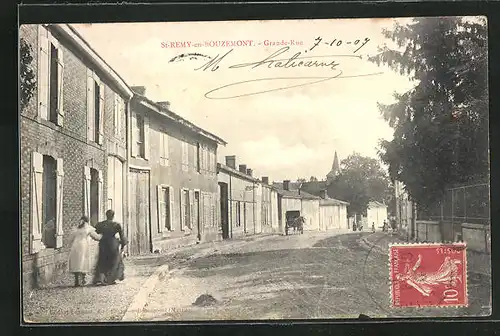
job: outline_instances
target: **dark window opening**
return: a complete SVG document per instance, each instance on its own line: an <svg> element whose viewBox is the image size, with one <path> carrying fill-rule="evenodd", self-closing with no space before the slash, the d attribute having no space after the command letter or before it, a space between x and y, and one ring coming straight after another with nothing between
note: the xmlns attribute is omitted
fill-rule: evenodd
<svg viewBox="0 0 500 336"><path fill-rule="evenodd" d="M93 225L97 224L97 223L99 219L99 190L98 171L95 169L91 169L90 193L90 223Z"/></svg>
<svg viewBox="0 0 500 336"><path fill-rule="evenodd" d="M200 172L201 170L201 160L200 143L197 143L196 152L197 172Z"/></svg>
<svg viewBox="0 0 500 336"><path fill-rule="evenodd" d="M42 217L43 221L42 234L42 241L47 248L56 248L56 223L57 215L56 200L57 196L56 173L56 160L49 156L43 156L43 180L42 193L43 197L42 204Z"/></svg>
<svg viewBox="0 0 500 336"><path fill-rule="evenodd" d="M184 224L189 228L191 228L190 217L190 207L189 192L188 190L184 190L183 192L184 202Z"/></svg>
<svg viewBox="0 0 500 336"><path fill-rule="evenodd" d="M134 145L136 146L135 151L136 155L139 157L144 157L144 120L143 116L137 115L136 118L135 137L135 141Z"/></svg>
<svg viewBox="0 0 500 336"><path fill-rule="evenodd" d="M58 111L58 103L59 99L58 94L59 80L58 71L58 51L56 47L52 44L50 44L50 66L49 70L50 72L49 76L50 80L49 87L49 121L54 122L52 123L57 123Z"/></svg>
<svg viewBox="0 0 500 336"><path fill-rule="evenodd" d="M171 214L170 207L170 196L169 189L167 188L162 188L162 193L161 197L162 197L160 204L161 208L161 223L163 227L170 231L171 230L170 219Z"/></svg>
<svg viewBox="0 0 500 336"><path fill-rule="evenodd" d="M241 226L241 222L240 218L241 214L240 203L239 201L237 202L236 203L236 225L237 227Z"/></svg>

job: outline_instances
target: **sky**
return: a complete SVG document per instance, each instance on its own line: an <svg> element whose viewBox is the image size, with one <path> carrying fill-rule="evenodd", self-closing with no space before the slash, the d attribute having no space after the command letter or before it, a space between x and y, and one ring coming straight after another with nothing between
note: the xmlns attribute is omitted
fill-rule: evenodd
<svg viewBox="0 0 500 336"><path fill-rule="evenodd" d="M237 164L245 164L254 170L254 177L266 176L275 181L314 177L323 180L332 166L335 150L341 161L354 151L366 156L376 157L376 146L380 138L391 140L393 131L382 118L377 107L377 102L390 103L394 91L405 92L413 86L409 79L367 61L366 57L378 53L378 47L390 42L381 35L382 29L392 27L396 19L333 19L329 20L304 20L213 22L76 24L72 25L110 66L131 86L146 86L146 97L156 101L170 101L172 111L225 140L228 144L218 149L218 161L224 163L224 155L237 155ZM236 64L250 63L270 59L284 59L283 63L299 52L298 57L316 56L311 59L327 64L333 61L338 65L332 67L275 67L276 63L269 62L255 67L230 67ZM210 46L210 41L239 41L252 41L252 46ZM279 45L266 45L267 41L284 41L295 42L279 56L271 56L285 46ZM225 55L215 71L201 67L212 58ZM260 80L224 88L206 97L206 92L229 84L260 79ZM209 99L241 95L280 88L275 91L226 99ZM189 53L202 54L195 59L186 57L170 62L174 57ZM321 82L299 86L314 81L317 77L330 78ZM344 76L374 75L360 77L332 78L340 73ZM322 41L311 50L319 37ZM368 39L367 43L355 52Z"/></svg>

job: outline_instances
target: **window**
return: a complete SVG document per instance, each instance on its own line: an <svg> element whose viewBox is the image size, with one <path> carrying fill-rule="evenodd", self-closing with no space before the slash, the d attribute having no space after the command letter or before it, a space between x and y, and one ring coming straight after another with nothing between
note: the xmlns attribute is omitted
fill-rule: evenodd
<svg viewBox="0 0 500 336"><path fill-rule="evenodd" d="M89 216L90 222L94 226L98 221L102 219L102 213L101 209L102 205L103 188L103 184L102 171L86 166L84 168L84 213Z"/></svg>
<svg viewBox="0 0 500 336"><path fill-rule="evenodd" d="M190 194L189 190L185 189L181 189L181 203L180 201L181 209L181 230L184 230L185 227L191 228L191 218L190 214L191 204Z"/></svg>
<svg viewBox="0 0 500 336"><path fill-rule="evenodd" d="M50 121L57 125L62 126L64 118L63 101L63 71L64 67L63 56L63 52L58 41L54 38L46 28L39 26L39 41L38 76L39 80L38 87L38 98L39 106L38 110L40 118Z"/></svg>
<svg viewBox="0 0 500 336"><path fill-rule="evenodd" d="M56 229L55 225L56 219L56 210L57 212L56 203L56 162L52 157L43 155L43 198L42 202L43 206L42 219L43 219L42 236L42 241L46 247L55 248Z"/></svg>
<svg viewBox="0 0 500 336"><path fill-rule="evenodd" d="M165 133L161 132L163 133L160 133L160 164L164 166L168 166L169 160L169 135Z"/></svg>
<svg viewBox="0 0 500 336"><path fill-rule="evenodd" d="M142 115L136 114L132 119L132 125L133 129L132 134L132 155L136 157L145 158L145 152L146 154L145 145L145 120Z"/></svg>
<svg viewBox="0 0 500 336"><path fill-rule="evenodd" d="M173 191L172 187L159 185L158 188L158 229L161 234L164 230L171 231L173 230L173 218L172 214L173 204Z"/></svg>
<svg viewBox="0 0 500 336"><path fill-rule="evenodd" d="M88 69L87 78L87 109L88 139L98 144L103 144L103 124L104 102L104 86L97 75L92 70Z"/></svg>
<svg viewBox="0 0 500 336"><path fill-rule="evenodd" d="M45 248L58 248L62 247L62 239L63 235L62 220L63 174L63 159L55 159L50 156L34 152L32 156L31 210L31 245L30 247L31 253L36 253Z"/></svg>

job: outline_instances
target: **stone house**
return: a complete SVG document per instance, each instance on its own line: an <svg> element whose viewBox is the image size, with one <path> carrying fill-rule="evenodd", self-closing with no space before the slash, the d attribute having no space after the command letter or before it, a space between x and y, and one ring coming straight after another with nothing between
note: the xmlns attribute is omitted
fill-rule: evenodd
<svg viewBox="0 0 500 336"><path fill-rule="evenodd" d="M164 250L174 247L193 244L199 241L214 240L219 239L221 235L218 222L219 210L216 157L218 145L226 145L225 141L175 114L171 109L168 102L154 102L146 97L145 87L132 87L135 93L131 103L129 167L129 192L130 196L129 219L130 254L140 254Z"/></svg>
<svg viewBox="0 0 500 336"><path fill-rule="evenodd" d="M323 231L345 229L349 228L348 224L347 207L350 203L343 201L339 200L330 198L329 197L319 200L320 216L320 230Z"/></svg>
<svg viewBox="0 0 500 336"><path fill-rule="evenodd" d="M290 180L284 180L282 184L282 188L278 188L277 192L278 194L278 212L279 232L284 234L286 221L297 216L304 216L306 221L304 225L304 230L319 230L320 219L319 216L320 215L319 204L320 197L314 196L300 189L294 189L290 188ZM277 182L273 185L279 185Z"/></svg>
<svg viewBox="0 0 500 336"><path fill-rule="evenodd" d="M23 287L28 288L46 284L65 271L69 247L69 234L83 214L89 215L92 225L103 218L107 199L109 207L114 207L120 219L125 220L123 209L127 207L127 196L119 183L110 183L110 175L116 181L125 182L124 167L123 163L126 158L126 116L132 92L120 77L83 39L71 26L63 24L45 25L24 25L19 28L20 36L32 47L33 59L31 66L36 76L36 92L26 108L20 112L20 142L21 246ZM113 162L113 169L108 167L108 162Z"/></svg>
<svg viewBox="0 0 500 336"><path fill-rule="evenodd" d="M278 194L276 188L269 184L269 177L263 176L261 179L260 187L261 189L261 223L263 233L274 233L279 232L278 213Z"/></svg>
<svg viewBox="0 0 500 336"><path fill-rule="evenodd" d="M376 201L369 201L367 209L366 222L363 224L366 225L366 229L371 229L373 222L375 225L375 229L380 230L383 225L385 219L389 225L388 216L387 205Z"/></svg>
<svg viewBox="0 0 500 336"><path fill-rule="evenodd" d="M247 235L255 234L261 232L261 206L260 181L256 178L252 176L252 170L248 168L245 164L240 164L236 170L236 156L226 156L226 164L217 163L217 176L219 187L220 211L220 219L223 239L227 239Z"/></svg>

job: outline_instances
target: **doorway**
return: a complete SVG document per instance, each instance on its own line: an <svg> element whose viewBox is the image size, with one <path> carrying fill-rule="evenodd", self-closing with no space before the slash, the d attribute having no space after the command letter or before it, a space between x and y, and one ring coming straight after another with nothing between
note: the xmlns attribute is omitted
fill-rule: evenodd
<svg viewBox="0 0 500 336"><path fill-rule="evenodd" d="M150 201L149 190L150 178L149 171L145 170L140 170L130 169L130 225L129 229L130 249L130 253L134 255L138 255L151 252L150 221Z"/></svg>
<svg viewBox="0 0 500 336"><path fill-rule="evenodd" d="M220 202L221 223L222 227L222 235L223 239L229 239L229 219L228 213L229 215L228 206L228 187L227 183L221 182L219 182Z"/></svg>

